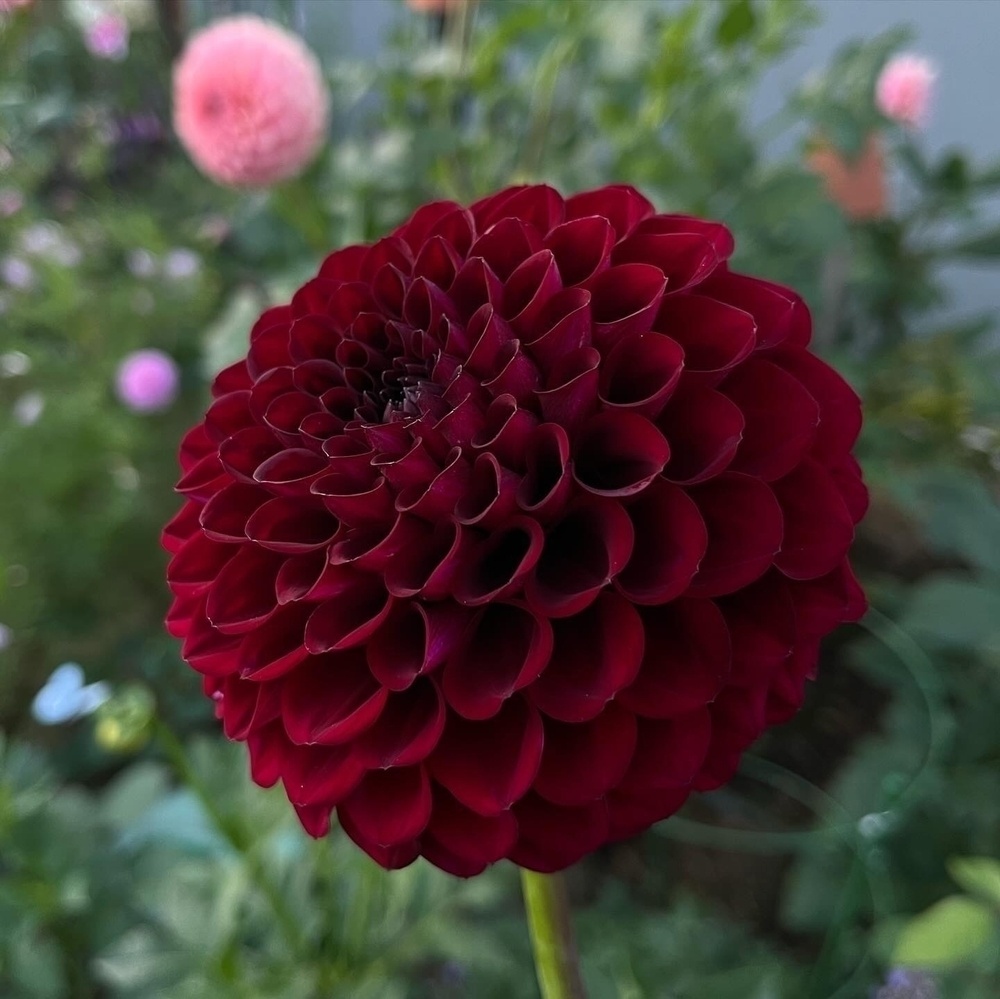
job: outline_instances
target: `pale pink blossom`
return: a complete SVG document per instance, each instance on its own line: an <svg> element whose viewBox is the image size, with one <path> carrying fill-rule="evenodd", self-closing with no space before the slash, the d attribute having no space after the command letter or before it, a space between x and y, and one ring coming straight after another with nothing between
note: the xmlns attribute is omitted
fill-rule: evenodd
<svg viewBox="0 0 1000 999"><path fill-rule="evenodd" d="M87 26L84 32L84 42L89 52L96 57L116 61L120 61L126 58L129 48L130 29L127 20L121 15L114 13L103 13Z"/></svg>
<svg viewBox="0 0 1000 999"><path fill-rule="evenodd" d="M213 179L232 186L264 187L299 174L315 156L326 134L329 109L328 94L318 60L297 36L259 17L247 15L221 19L192 37L175 67L173 79L174 123L178 136L199 168Z"/></svg>
<svg viewBox="0 0 1000 999"><path fill-rule="evenodd" d="M902 54L891 59L884 67L876 83L876 103L879 110L887 117L907 126L915 128L923 125L927 118L933 87L937 74L935 67L928 59L914 54Z"/></svg>
<svg viewBox="0 0 1000 999"><path fill-rule="evenodd" d="M179 372L176 364L170 356L157 349L142 349L129 354L119 366L116 379L116 391L122 402L135 412L153 412L168 407L176 397L179 386Z"/></svg>

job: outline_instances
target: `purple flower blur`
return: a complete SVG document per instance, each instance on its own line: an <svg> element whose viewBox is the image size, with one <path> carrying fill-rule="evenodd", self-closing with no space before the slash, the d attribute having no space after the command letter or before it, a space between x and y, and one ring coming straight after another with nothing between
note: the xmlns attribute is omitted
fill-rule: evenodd
<svg viewBox="0 0 1000 999"><path fill-rule="evenodd" d="M126 406L137 412L151 412L164 409L172 403L177 394L179 383L179 371L173 359L158 349L144 349L129 354L119 366L116 379L116 394Z"/></svg>

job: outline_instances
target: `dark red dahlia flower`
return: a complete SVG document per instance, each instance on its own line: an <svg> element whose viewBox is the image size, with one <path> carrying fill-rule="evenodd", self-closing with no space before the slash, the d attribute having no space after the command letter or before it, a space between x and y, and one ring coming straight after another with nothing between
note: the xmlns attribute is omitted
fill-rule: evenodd
<svg viewBox="0 0 1000 999"><path fill-rule="evenodd" d="M180 447L185 505L164 532L174 601L167 623L216 704L227 736L247 743L254 780L265 786L280 780L306 831L322 837L335 810L345 832L384 867L404 866L420 855L456 875L472 875L502 857L539 871L558 870L605 843L634 835L677 810L692 790L712 789L732 777L742 752L767 728L798 710L824 634L861 614L866 604L846 559L867 495L851 450L862 421L857 396L833 370L807 350L811 319L800 298L785 288L728 270L733 238L720 223L660 214L633 188L609 187L564 199L548 186L507 189L470 207L430 203L385 240L334 252L288 305L267 310L251 330L248 357L216 377L213 405Z"/></svg>

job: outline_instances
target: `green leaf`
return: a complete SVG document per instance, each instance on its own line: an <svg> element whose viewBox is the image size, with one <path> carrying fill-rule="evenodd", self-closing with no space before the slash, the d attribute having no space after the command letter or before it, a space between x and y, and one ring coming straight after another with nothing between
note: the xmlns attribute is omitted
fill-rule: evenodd
<svg viewBox="0 0 1000 999"><path fill-rule="evenodd" d="M966 578L941 574L930 577L915 590L910 605L900 623L906 630L945 645L976 648L989 645L1000 636L1000 591Z"/></svg>
<svg viewBox="0 0 1000 999"><path fill-rule="evenodd" d="M964 896L954 895L941 900L913 919L903 929L893 952L893 963L902 966L927 967L946 967L958 964L970 957L986 943L994 929L995 922L991 911L980 903Z"/></svg>
<svg viewBox="0 0 1000 999"><path fill-rule="evenodd" d="M751 0L731 0L725 12L716 29L716 38L719 44L725 47L731 47L750 36L756 25L756 15Z"/></svg>
<svg viewBox="0 0 1000 999"><path fill-rule="evenodd" d="M949 873L955 882L968 892L976 894L990 903L996 908L1000 908L1000 861L987 857L962 857L950 859L947 864Z"/></svg>

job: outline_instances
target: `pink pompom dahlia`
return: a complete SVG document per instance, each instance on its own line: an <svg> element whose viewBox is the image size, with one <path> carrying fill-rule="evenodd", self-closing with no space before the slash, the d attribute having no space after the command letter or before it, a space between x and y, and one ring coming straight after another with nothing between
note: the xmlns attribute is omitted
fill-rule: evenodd
<svg viewBox="0 0 1000 999"><path fill-rule="evenodd" d="M891 59L882 70L876 85L876 103L879 110L889 118L907 126L915 128L924 124L927 118L934 84L937 74L935 67L928 59L912 54L902 54Z"/></svg>
<svg viewBox="0 0 1000 999"><path fill-rule="evenodd" d="M846 559L867 495L851 449L862 423L859 399L840 377L809 350L809 311L789 289L728 270L733 238L722 224L660 213L632 187L607 187L565 199L549 186L511 188L472 205L429 203L386 239L334 252L289 304L266 311L251 330L248 357L218 375L207 415L181 443L183 508L163 532L174 599L167 624L214 699L227 736L247 743L254 780L266 786L280 781L308 833L325 836L335 809L342 829L379 863L395 868L422 856L449 872L471 876L502 857L539 872L563 868L603 844L631 836L675 812L693 790L713 789L731 778L743 752L765 729L798 711L824 635L866 607Z"/></svg>
<svg viewBox="0 0 1000 999"><path fill-rule="evenodd" d="M207 175L223 184L244 187L264 187L297 175L312 161L324 140L329 112L328 93L318 61L297 36L259 17L248 15L221 19L194 35L174 68L174 124L178 136L199 168Z"/></svg>
<svg viewBox="0 0 1000 999"><path fill-rule="evenodd" d="M170 356L157 349L143 349L129 354L119 366L116 377L116 392L123 403L135 412L153 412L167 408L176 397L180 380L179 368Z"/></svg>

